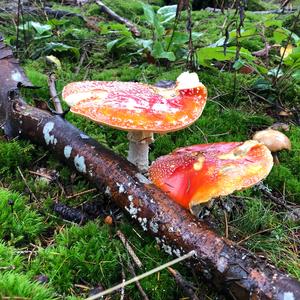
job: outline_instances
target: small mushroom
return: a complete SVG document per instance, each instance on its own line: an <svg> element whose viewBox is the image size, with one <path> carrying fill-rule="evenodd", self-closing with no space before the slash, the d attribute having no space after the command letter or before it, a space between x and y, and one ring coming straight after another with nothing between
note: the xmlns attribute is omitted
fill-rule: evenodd
<svg viewBox="0 0 300 300"><path fill-rule="evenodd" d="M291 150L291 143L288 137L280 131L268 128L268 129L256 132L253 137L253 140L255 140L263 144L272 152L274 160L274 163L278 164L279 162L278 158L276 153L279 151L284 150L284 149Z"/></svg>
<svg viewBox="0 0 300 300"><path fill-rule="evenodd" d="M206 102L207 95L207 91L204 85L200 82L196 73L183 72L177 79L176 86L171 88L162 88L140 83L130 82L122 82L88 81L71 83L64 87L62 95L64 99L71 108L71 112L81 115L101 124L128 131L129 147L128 156L128 160L133 163L142 171L148 170L148 159L149 145L153 140L153 133L165 133L182 129L190 125L198 119L202 112Z"/></svg>
<svg viewBox="0 0 300 300"><path fill-rule="evenodd" d="M159 158L149 167L149 175L152 182L169 195L173 199L185 208L190 208L201 203L205 203L213 199L221 196L225 196L235 191L250 187L254 185L266 177L269 173L273 165L273 161L271 153L267 147L253 140L243 142L226 142L197 145L178 149L170 154Z"/></svg>

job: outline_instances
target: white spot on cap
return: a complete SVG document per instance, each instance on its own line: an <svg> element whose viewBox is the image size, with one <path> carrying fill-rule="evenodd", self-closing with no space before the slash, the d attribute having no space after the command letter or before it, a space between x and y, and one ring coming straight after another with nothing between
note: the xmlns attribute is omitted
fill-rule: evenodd
<svg viewBox="0 0 300 300"><path fill-rule="evenodd" d="M79 172L86 173L86 168L85 161L84 157L77 154L74 159L74 163L75 167Z"/></svg>
<svg viewBox="0 0 300 300"><path fill-rule="evenodd" d="M72 149L72 147L68 145L64 147L64 155L67 159L70 158Z"/></svg>
<svg viewBox="0 0 300 300"><path fill-rule="evenodd" d="M188 89L192 89L198 87L202 85L202 83L200 83L198 76L196 73L182 72L178 77L176 81L176 89L181 90Z"/></svg>
<svg viewBox="0 0 300 300"><path fill-rule="evenodd" d="M54 122L47 122L44 126L43 131L44 139L47 145L52 144L54 144L54 146L57 142L57 140L53 134L50 134L54 127Z"/></svg>

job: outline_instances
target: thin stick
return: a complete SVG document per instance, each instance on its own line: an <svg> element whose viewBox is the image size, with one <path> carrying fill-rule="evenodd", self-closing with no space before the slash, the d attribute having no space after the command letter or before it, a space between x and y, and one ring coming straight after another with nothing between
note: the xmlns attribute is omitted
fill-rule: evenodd
<svg viewBox="0 0 300 300"><path fill-rule="evenodd" d="M63 111L59 97L58 97L55 85L55 79L56 81L55 74L53 73L51 73L48 78L48 82L49 90L55 109L57 113L63 113Z"/></svg>
<svg viewBox="0 0 300 300"><path fill-rule="evenodd" d="M141 285L139 281L137 281L135 282L136 286L141 294L143 298L143 300L149 300L148 296L147 295ZM130 272L132 276L136 277L136 272L135 274L134 268L129 259L127 264L129 271Z"/></svg>
<svg viewBox="0 0 300 300"><path fill-rule="evenodd" d="M94 300L100 298L100 297L111 293L117 290L130 284L140 280L148 276L158 272L179 262L189 258L195 255L197 253L193 250L182 256L164 264L144 273L133 278L129 280L124 283L119 284L115 286L97 294L90 297L86 298L86 300Z"/></svg>
<svg viewBox="0 0 300 300"><path fill-rule="evenodd" d="M116 234L119 238L128 252L132 258L134 262L138 268L142 268L142 263L138 257L135 253L133 249L129 244L128 241L123 233L119 230L116 233Z"/></svg>
<svg viewBox="0 0 300 300"><path fill-rule="evenodd" d="M81 196L88 193L96 192L98 190L95 188L91 188L93 189L90 189L76 193L72 195L65 197L68 199L74 198L80 196Z"/></svg>
<svg viewBox="0 0 300 300"><path fill-rule="evenodd" d="M31 196L37 201L38 201L38 200L35 195L30 188L20 168L19 167L18 165L17 168L17 169L20 174L20 175L26 186Z"/></svg>

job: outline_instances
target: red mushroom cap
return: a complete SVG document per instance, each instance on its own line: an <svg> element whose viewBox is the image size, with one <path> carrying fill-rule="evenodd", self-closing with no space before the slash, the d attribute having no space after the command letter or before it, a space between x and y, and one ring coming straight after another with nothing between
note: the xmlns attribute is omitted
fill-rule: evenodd
<svg viewBox="0 0 300 300"><path fill-rule="evenodd" d="M125 130L138 130L161 133L174 131L188 126L198 119L201 114L206 102L207 95L207 91L204 85L200 83L195 88L178 89L174 88L164 89L140 83L127 82L85 81L70 83L65 87L62 94L64 99L71 107L71 111L75 113L86 117L96 122Z"/></svg>
<svg viewBox="0 0 300 300"><path fill-rule="evenodd" d="M250 140L245 142L226 142L198 145L188 147L179 149L168 155L159 158L153 163L149 169L149 176L153 183L168 194L174 200L186 208L190 208L197 204L207 202L214 198L227 195L235 191L249 187L257 183L268 175L273 165L273 159L270 151L263 145L255 141Z"/></svg>

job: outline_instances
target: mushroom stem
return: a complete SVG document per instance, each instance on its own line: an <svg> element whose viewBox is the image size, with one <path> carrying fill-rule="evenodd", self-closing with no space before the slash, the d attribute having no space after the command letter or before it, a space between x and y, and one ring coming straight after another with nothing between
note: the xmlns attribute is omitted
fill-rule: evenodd
<svg viewBox="0 0 300 300"><path fill-rule="evenodd" d="M129 148L128 155L127 159L132 163L138 167L138 168L141 172L145 172L148 170L149 164L148 154L149 152L149 144L153 142L154 141L152 132L138 131L130 131L129 133L128 131Z"/></svg>

